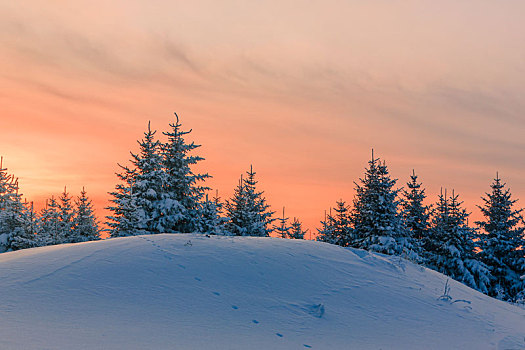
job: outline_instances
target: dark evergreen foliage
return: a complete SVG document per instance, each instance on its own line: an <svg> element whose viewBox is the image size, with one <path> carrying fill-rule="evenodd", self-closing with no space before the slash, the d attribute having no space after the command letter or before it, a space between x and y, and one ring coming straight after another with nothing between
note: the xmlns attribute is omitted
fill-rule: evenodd
<svg viewBox="0 0 525 350"><path fill-rule="evenodd" d="M284 238L288 238L290 235L291 226L288 225L288 222L289 218L285 216L285 209L283 206L283 211L282 215L283 216L276 219L277 224L275 225L274 226L274 231L279 237Z"/></svg>
<svg viewBox="0 0 525 350"><path fill-rule="evenodd" d="M227 229L231 234L241 236L268 236L272 231L271 224L274 220L271 216L275 213L272 212L263 195L264 192L259 192L256 187L258 181L254 180L256 174L251 166L246 178L241 177L238 185L234 192L232 199L226 201L225 209L229 221L227 225Z"/></svg>
<svg viewBox="0 0 525 350"><path fill-rule="evenodd" d="M409 235L413 242L414 248L419 254L421 253L420 249L423 240L428 234L430 222L430 208L423 203L426 197L425 193L425 189L422 188L422 184L418 182L418 177L413 169L411 180L407 184L407 190L403 190L402 213L405 226L408 230Z"/></svg>
<svg viewBox="0 0 525 350"><path fill-rule="evenodd" d="M294 217L293 222L292 221L289 237L291 239L304 239L304 235L308 232L304 230L303 231L302 224L299 220L299 219Z"/></svg>
<svg viewBox="0 0 525 350"><path fill-rule="evenodd" d="M355 231L355 239L351 244L351 246L372 251L393 255L402 255L415 259L417 256L399 210L400 202L398 198L399 189L394 188L397 180L390 177L386 164L381 162L379 158L375 158L372 151L372 159L368 162L369 166L366 170L365 175L356 185L356 193L351 220L352 225Z"/></svg>
<svg viewBox="0 0 525 350"><path fill-rule="evenodd" d="M351 226L350 210L346 202L342 200L336 201L336 207L332 209L335 213L333 215L331 209L324 222L322 221L323 228L319 231L318 240L329 243L339 245L345 247L350 246L355 242L354 231Z"/></svg>
<svg viewBox="0 0 525 350"><path fill-rule="evenodd" d="M497 175L490 187L492 191L483 197L484 205L479 207L485 219L476 223L483 231L479 238L480 251L478 255L481 261L487 265L491 272L492 282L488 294L497 298L510 301L525 300L525 281L521 278L525 273L525 242L522 209L515 209L514 206L517 200L512 199L510 191Z"/></svg>
<svg viewBox="0 0 525 350"><path fill-rule="evenodd" d="M487 292L489 284L489 272L486 266L475 259L475 245L474 240L476 236L475 230L468 226L468 220L469 214L462 206L463 202L459 201L459 196L453 192L451 196L447 198L445 190L445 194L441 193L433 211L432 224L429 235L425 241L424 245L426 252L426 264L430 267L454 279L483 292Z"/></svg>

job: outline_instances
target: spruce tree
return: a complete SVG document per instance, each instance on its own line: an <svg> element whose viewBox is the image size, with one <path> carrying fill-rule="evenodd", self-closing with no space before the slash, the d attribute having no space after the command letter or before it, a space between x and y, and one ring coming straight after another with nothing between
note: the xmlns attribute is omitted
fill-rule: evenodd
<svg viewBox="0 0 525 350"><path fill-rule="evenodd" d="M115 214L108 216L111 236L115 237L147 233L159 233L166 232L166 228L163 226L164 218L161 218L166 204L164 190L166 179L165 173L162 168L162 158L160 154L160 142L154 138L156 131L152 131L148 122L148 129L144 134L144 138L139 143L139 154L131 153L133 169L119 165L123 171L117 175L124 183L118 184L115 191L110 193L114 198L110 201L115 204L107 208Z"/></svg>
<svg viewBox="0 0 525 350"><path fill-rule="evenodd" d="M225 207L228 219L227 229L231 234L241 236L268 236L272 231L271 224L274 220L271 216L275 213L272 212L263 195L264 192L260 192L255 188L258 182L254 179L256 174L253 170L251 166L246 178L244 180L242 176L232 198L226 201Z"/></svg>
<svg viewBox="0 0 525 350"><path fill-rule="evenodd" d="M106 208L114 213L110 216L105 216L108 220L107 224L109 227L108 231L111 237L121 237L144 234L147 233L143 224L145 220L145 214L144 210L140 209L137 203L137 197L134 191L135 183L135 176L136 170L131 170L127 167L118 164L122 171L116 175L122 182L116 185L115 191L108 193L115 198L109 200L114 204Z"/></svg>
<svg viewBox="0 0 525 350"><path fill-rule="evenodd" d="M404 222L404 224L408 231L408 235L415 250L421 258L423 254L422 250L423 240L428 234L430 222L430 208L423 203L426 197L425 193L425 189L422 188L422 184L418 182L418 177L413 169L412 175L410 176L411 180L407 184L407 190L403 190L403 200L401 203L401 210Z"/></svg>
<svg viewBox="0 0 525 350"><path fill-rule="evenodd" d="M33 228L33 210L32 205L29 207L27 202L22 202L22 197L19 193L18 181L15 181L15 192L11 202L7 210L6 222L11 231L8 238L7 247L8 250L16 250L30 248L36 246L36 240Z"/></svg>
<svg viewBox="0 0 525 350"><path fill-rule="evenodd" d="M289 238L294 239L304 239L304 237L307 231L304 231L302 227L302 223L298 220L300 219L294 217L293 222L292 222L290 231Z"/></svg>
<svg viewBox="0 0 525 350"><path fill-rule="evenodd" d="M342 199L336 202L336 207L332 209L336 213L332 215L331 209L324 222L322 222L323 228L319 232L318 240L333 244L339 245L345 247L350 246L354 240L354 231L352 228L350 220L350 209L346 203Z"/></svg>
<svg viewBox="0 0 525 350"><path fill-rule="evenodd" d="M411 242L409 235L398 210L400 203L398 197L399 189L394 188L397 180L390 177L386 164L375 158L372 151L372 159L368 162L369 166L366 170L364 178L360 179L360 184L356 183L356 195L354 201L354 207L351 217L351 222L355 230L356 240L350 244L354 247L391 255L403 255L410 258L416 259L417 255Z"/></svg>
<svg viewBox="0 0 525 350"><path fill-rule="evenodd" d="M487 266L475 259L475 245L474 240L476 236L475 230L468 226L468 220L469 214L462 206L463 202L459 201L459 196L453 192L451 196L447 198L446 194L440 193L438 200L433 211L432 223L429 236L425 239L425 249L427 253L427 257L426 262L428 266L444 274L473 288L486 293L490 284L489 273Z"/></svg>
<svg viewBox="0 0 525 350"><path fill-rule="evenodd" d="M74 224L73 220L76 214L72 204L72 199L65 186L63 193L60 195L58 204L59 206L59 219L60 223L59 228L60 232L59 237L56 243L67 243L72 242L71 237L73 234L73 228Z"/></svg>
<svg viewBox="0 0 525 350"><path fill-rule="evenodd" d="M525 275L525 263L524 250L525 244L522 209L515 209L514 205L517 200L512 199L510 191L501 180L498 173L491 186L491 193L486 193L486 197L482 197L485 205L479 207L485 219L475 223L484 231L479 236L480 248L479 257L488 267L491 273L492 281L489 291L489 295L508 301L515 301L524 297L525 283L521 276Z"/></svg>
<svg viewBox="0 0 525 350"><path fill-rule="evenodd" d="M31 224L27 204L22 202L22 197L19 191L18 180L12 175L7 173L7 169L3 167L3 158L0 158L0 252L8 250L15 250L33 247L35 243L33 232L31 232Z"/></svg>
<svg viewBox="0 0 525 350"><path fill-rule="evenodd" d="M278 236L279 237L284 238L288 238L290 235L291 226L288 225L288 222L289 218L285 216L285 207L283 207L283 211L282 215L283 216L276 219L277 224L275 225L274 226L274 231Z"/></svg>
<svg viewBox="0 0 525 350"><path fill-rule="evenodd" d="M316 240L319 241L332 244L337 244L339 238L335 235L334 220L331 214L331 207L329 214L325 211L324 220L321 221L321 228L317 229L318 233Z"/></svg>
<svg viewBox="0 0 525 350"><path fill-rule="evenodd" d="M61 235L60 212L59 205L53 195L50 199L46 200L46 205L41 211L38 222L37 227L37 246L44 246L58 244L64 241Z"/></svg>
<svg viewBox="0 0 525 350"><path fill-rule="evenodd" d="M8 248L8 241L12 228L10 222L12 203L14 199L15 189L15 183L13 175L8 174L7 169L3 167L3 156L0 159L0 252L5 252Z"/></svg>
<svg viewBox="0 0 525 350"><path fill-rule="evenodd" d="M70 238L70 242L82 242L96 240L100 240L100 230L98 222L95 216L92 203L87 194L84 187L83 187L79 197L78 195L75 204L76 208L73 222L74 226L72 234Z"/></svg>
<svg viewBox="0 0 525 350"><path fill-rule="evenodd" d="M427 235L430 222L430 208L423 203L426 197L425 193L425 189L421 188L422 184L417 182L418 177L413 170L411 177L410 175L411 180L407 185L408 190L404 190L403 193L404 199L402 203L402 212L406 228L408 229L411 236L418 241L420 241Z"/></svg>
<svg viewBox="0 0 525 350"><path fill-rule="evenodd" d="M201 203L204 198L205 191L209 190L208 187L201 185L211 175L194 173L192 167L205 158L190 153L201 145L194 144L194 142L186 143L184 136L190 134L192 130L187 131L183 131L178 115L175 112L176 122L170 125L171 131L162 133L167 136L167 142L163 144L161 148L162 156L162 164L166 174L163 203L160 209L161 221L160 221L165 232L179 232L188 233L197 230L197 222L200 215L199 210L203 208ZM206 204L208 209L211 203Z"/></svg>
<svg viewBox="0 0 525 350"><path fill-rule="evenodd" d="M212 198L214 199L209 199L207 193L204 202L198 203L199 207L198 214L195 220L195 230L200 233L212 235L224 235L224 226L226 219L220 216L221 206L220 201L218 197Z"/></svg>

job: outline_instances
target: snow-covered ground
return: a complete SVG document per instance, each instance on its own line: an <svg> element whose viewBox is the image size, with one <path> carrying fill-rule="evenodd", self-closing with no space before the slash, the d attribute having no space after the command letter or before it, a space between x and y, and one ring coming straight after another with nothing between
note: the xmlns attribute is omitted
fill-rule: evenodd
<svg viewBox="0 0 525 350"><path fill-rule="evenodd" d="M46 247L0 254L0 349L295 349L525 349L525 310L492 299L454 281L450 281L451 302L438 299L443 293L446 277L396 257L387 257L316 242L270 238L214 237L168 234L114 239L104 241Z"/></svg>

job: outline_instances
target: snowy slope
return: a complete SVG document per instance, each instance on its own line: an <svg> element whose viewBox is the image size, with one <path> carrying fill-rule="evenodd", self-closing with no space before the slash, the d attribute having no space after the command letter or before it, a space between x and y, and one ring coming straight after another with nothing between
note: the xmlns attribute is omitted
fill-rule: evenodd
<svg viewBox="0 0 525 350"><path fill-rule="evenodd" d="M170 234L113 239L104 241L46 247L0 254L0 349L356 349L525 349L525 311L490 298L452 280L450 293L453 299L454 303L439 300L447 277L402 260L315 242L268 238L214 237Z"/></svg>

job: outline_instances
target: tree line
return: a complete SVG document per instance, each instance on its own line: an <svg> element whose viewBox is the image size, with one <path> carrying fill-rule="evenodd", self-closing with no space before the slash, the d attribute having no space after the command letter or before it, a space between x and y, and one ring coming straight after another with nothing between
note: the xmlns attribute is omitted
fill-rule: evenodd
<svg viewBox="0 0 525 350"><path fill-rule="evenodd" d="M468 222L469 215L455 191L442 191L434 205L425 205L426 193L414 171L405 189L396 187L397 179L391 178L385 161L375 158L373 154L363 177L355 183L356 193L351 206L342 200L338 201L321 222L317 240L346 247L350 247L403 257L445 274L482 292L505 301L523 302L525 294L524 220L506 186L497 175L480 208L484 218L472 227ZM271 234L290 239L303 239L306 232L296 217L290 222L283 209L282 216L276 217L262 191L258 190L256 174L252 167L240 178L231 198L223 201L217 194L210 196L211 190L205 183L211 175L195 173L192 168L204 158L193 154L194 150L201 146L185 140L192 130L184 131L177 115L176 119L163 134L166 141L161 141L149 123L142 139L138 141L139 151L131 154L129 165L119 165L118 182L114 190L109 193L111 197L104 229L111 238L144 234L169 233L199 233L212 235L267 236ZM18 192L18 181L0 165L0 250L7 251L46 245L100 239L101 227L94 214L91 202L83 190L73 203L66 189L57 200L52 196L38 214L34 212L32 203L27 203Z"/></svg>
<svg viewBox="0 0 525 350"><path fill-rule="evenodd" d="M202 174L193 172L192 167L204 158L194 155L190 152L201 146L186 141L184 137L192 131L184 131L176 113L176 122L169 124L169 130L162 133L167 140L162 143L156 136L157 131L151 129L150 123L142 139L138 141L139 149L138 153L131 153L130 165L119 165L121 170L117 175L120 181L111 194L109 209L112 215L107 216L108 230L111 237L170 232L177 233L187 233L196 232L207 234L250 236L269 236L274 230L283 238L303 238L305 233L299 220L295 218L292 224L288 224L288 218L281 218L278 225L274 224L274 214L264 196L264 192L257 190L256 173L251 166L245 176L241 176L232 197L224 201L217 195L210 197L211 189L204 184L205 180L211 177L208 173Z"/></svg>
<svg viewBox="0 0 525 350"><path fill-rule="evenodd" d="M475 228L468 224L469 215L455 191L442 190L434 205L425 205L426 194L414 170L405 189L395 188L397 180L390 177L386 162L374 157L373 152L364 176L355 185L356 193L351 207L341 199L321 223L318 240L346 247L358 248L385 254L401 256L440 272L477 290L502 300L524 303L525 297L525 259L524 252L525 242L522 210L514 207L516 200L512 198L510 191L497 175L490 187L491 191L483 198L483 204L479 207L483 215L483 220L475 222Z"/></svg>
<svg viewBox="0 0 525 350"><path fill-rule="evenodd" d="M57 199L53 196L47 200L44 208L39 212L35 211L33 202L25 200L19 190L18 179L13 175L8 173L8 169L3 167L3 158L0 158L0 252L66 243L74 243L100 239L100 226L95 216L92 203L84 188L76 198L71 197L65 187L63 192Z"/></svg>

